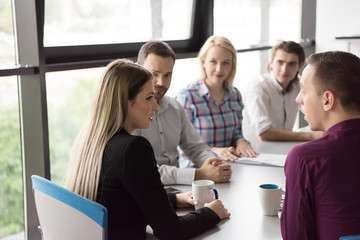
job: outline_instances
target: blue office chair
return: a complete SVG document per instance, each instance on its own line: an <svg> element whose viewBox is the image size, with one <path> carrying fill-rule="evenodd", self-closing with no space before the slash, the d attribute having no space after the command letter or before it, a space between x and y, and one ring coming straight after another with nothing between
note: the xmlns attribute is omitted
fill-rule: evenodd
<svg viewBox="0 0 360 240"><path fill-rule="evenodd" d="M39 228L42 235L42 239L47 240L77 240L81 239L92 240L107 240L107 223L108 215L107 210L104 206L85 198L66 189L46 179L39 176L34 175L30 178L32 179L33 190L37 212L40 224Z"/></svg>
<svg viewBox="0 0 360 240"><path fill-rule="evenodd" d="M339 238L339 240L360 240L360 235L353 235L349 236L344 236Z"/></svg>

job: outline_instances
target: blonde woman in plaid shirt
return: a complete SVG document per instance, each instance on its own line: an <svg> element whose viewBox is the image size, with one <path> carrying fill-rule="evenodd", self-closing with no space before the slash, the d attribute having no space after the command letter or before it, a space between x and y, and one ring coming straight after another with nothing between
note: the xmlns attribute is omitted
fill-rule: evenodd
<svg viewBox="0 0 360 240"><path fill-rule="evenodd" d="M198 57L202 68L203 75L201 79L189 85L184 89L179 92L176 98L182 104L189 119L192 123L203 139L221 159L226 160L235 161L239 156L254 157L258 154L252 147L250 143L242 137L242 115L243 105L240 92L233 86L233 82L236 71L236 51L232 44L227 38L220 36L210 36L200 50Z"/></svg>

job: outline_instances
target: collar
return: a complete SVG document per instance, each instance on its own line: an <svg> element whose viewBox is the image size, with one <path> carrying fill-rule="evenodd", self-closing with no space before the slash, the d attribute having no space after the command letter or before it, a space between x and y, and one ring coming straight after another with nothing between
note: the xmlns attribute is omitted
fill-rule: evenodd
<svg viewBox="0 0 360 240"><path fill-rule="evenodd" d="M157 112L157 113L161 113L165 111L168 108L169 102L168 96L164 95L159 101L158 103L159 107L158 111Z"/></svg>
<svg viewBox="0 0 360 240"><path fill-rule="evenodd" d="M293 88L294 87L293 84L294 81L297 81L297 79L292 80L289 84L286 90L284 90L282 86L280 84L276 79L273 73L271 71L270 76L271 81L275 87L277 92L280 94L285 94L291 91Z"/></svg>
<svg viewBox="0 0 360 240"><path fill-rule="evenodd" d="M204 97L208 99L210 98L208 87L206 85L204 80L203 79L198 81L199 93L202 97ZM223 102L228 100L230 98L232 90L227 83L226 85L225 83L225 94L223 100Z"/></svg>
<svg viewBox="0 0 360 240"><path fill-rule="evenodd" d="M357 118L353 119L345 120L335 124L332 126L327 130L325 135L328 135L332 133L345 130L345 129L350 127L351 128L359 128L360 124L360 118Z"/></svg>
<svg viewBox="0 0 360 240"><path fill-rule="evenodd" d="M198 81L199 93L202 97L203 96L207 97L209 95L209 91L207 86L206 85L204 80L200 80Z"/></svg>

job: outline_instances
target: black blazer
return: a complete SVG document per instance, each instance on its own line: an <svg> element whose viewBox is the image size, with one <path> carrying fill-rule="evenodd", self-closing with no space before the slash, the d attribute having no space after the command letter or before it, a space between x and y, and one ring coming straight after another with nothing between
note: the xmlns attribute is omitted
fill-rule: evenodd
<svg viewBox="0 0 360 240"><path fill-rule="evenodd" d="M110 140L105 147L97 198L97 202L105 206L108 210L108 234L109 240L118 239L145 239L146 235L146 225L150 225L154 231L154 235L160 239L187 239L197 235L216 225L221 220L212 210L206 207L182 216L177 216L175 211L176 207L176 198L174 194L167 195L165 191L158 172L153 150L150 143L143 137L131 135L124 130L119 130Z"/></svg>

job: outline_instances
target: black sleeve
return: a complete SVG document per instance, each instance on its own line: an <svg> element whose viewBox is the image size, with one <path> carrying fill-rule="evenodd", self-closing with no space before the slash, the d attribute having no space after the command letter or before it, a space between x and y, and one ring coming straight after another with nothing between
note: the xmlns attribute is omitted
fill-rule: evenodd
<svg viewBox="0 0 360 240"><path fill-rule="evenodd" d="M178 216L173 208L161 181L152 147L145 138L139 137L130 141L127 145L123 170L123 180L125 187L136 203L143 215L146 221L152 228L155 236L161 239L187 239L197 235L216 225L221 220L210 208L203 208L183 216Z"/></svg>
<svg viewBox="0 0 360 240"><path fill-rule="evenodd" d="M176 200L176 194L172 193L167 193L167 195L173 208L176 210L177 209Z"/></svg>

